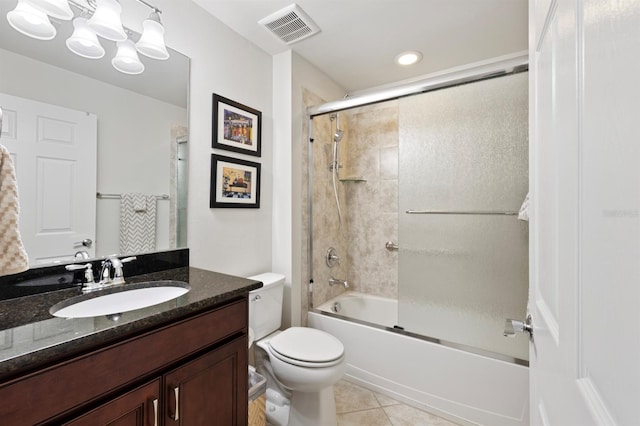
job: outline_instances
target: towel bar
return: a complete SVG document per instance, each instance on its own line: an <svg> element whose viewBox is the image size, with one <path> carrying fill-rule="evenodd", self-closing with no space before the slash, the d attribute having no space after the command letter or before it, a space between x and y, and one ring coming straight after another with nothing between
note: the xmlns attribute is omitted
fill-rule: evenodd
<svg viewBox="0 0 640 426"><path fill-rule="evenodd" d="M406 210L406 214L418 214L441 215L518 215L518 212L512 211L447 211L425 210Z"/></svg>
<svg viewBox="0 0 640 426"><path fill-rule="evenodd" d="M114 194L97 192L95 197L102 199L121 199L123 195L119 194ZM166 200L170 199L169 195L165 194L161 194L163 195L155 195L156 199L161 200Z"/></svg>

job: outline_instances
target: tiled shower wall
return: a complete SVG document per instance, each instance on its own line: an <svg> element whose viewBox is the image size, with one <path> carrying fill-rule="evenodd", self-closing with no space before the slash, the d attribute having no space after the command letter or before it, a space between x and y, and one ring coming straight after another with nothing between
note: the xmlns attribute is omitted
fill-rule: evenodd
<svg viewBox="0 0 640 426"><path fill-rule="evenodd" d="M387 241L398 243L398 104L396 100L358 108L341 113L343 120L347 117L348 129L345 147L344 166L340 175L346 179L340 184L345 188L346 200L347 233L348 248L347 257L350 265L349 278L353 290L372 295L394 298L398 297L398 252L386 250L385 245ZM358 182L359 177L366 181Z"/></svg>
<svg viewBox="0 0 640 426"><path fill-rule="evenodd" d="M313 121L313 204L313 305L317 306L345 291L342 286L328 286L328 278L347 279L350 290L397 299L397 252L385 250L385 242L390 241L397 242L398 202L398 114L397 100L383 103L340 112L340 123L345 135L340 143L340 179L337 186L343 217L342 228L339 222L329 166L332 160L333 138L336 122L330 120L329 115L315 117ZM329 247L334 247L340 257L340 265L330 268L326 265L325 256ZM320 100L307 90L304 101L307 107ZM305 254L303 258L303 277L308 277L308 267ZM307 164L303 164L303 176L307 176ZM302 224L308 224L305 210ZM306 206L306 191L303 195L303 201Z"/></svg>
<svg viewBox="0 0 640 426"><path fill-rule="evenodd" d="M314 127L313 160L313 200L313 257L312 261L314 282L313 289L313 305L317 306L325 301L334 297L345 291L344 287L338 285L330 286L328 281L331 277L348 281L349 261L347 254L351 246L346 233L348 226L344 213L348 208L344 185L337 181L336 185L343 215L342 227L338 216L332 181L332 173L329 168L333 157L333 135L335 131L335 121L331 122L328 115L314 118L313 123ZM339 264L330 269L327 265L325 258L329 247L335 248L340 259ZM348 125L343 119L341 125L345 134L340 147L348 138Z"/></svg>

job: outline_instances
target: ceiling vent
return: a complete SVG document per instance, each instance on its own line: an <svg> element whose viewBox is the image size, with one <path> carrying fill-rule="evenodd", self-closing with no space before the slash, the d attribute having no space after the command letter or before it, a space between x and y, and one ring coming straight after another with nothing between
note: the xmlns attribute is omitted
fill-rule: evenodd
<svg viewBox="0 0 640 426"><path fill-rule="evenodd" d="M280 40L287 44L292 44L302 40L320 32L320 28L313 21L298 5L292 4L258 21L259 24L263 25L266 29Z"/></svg>

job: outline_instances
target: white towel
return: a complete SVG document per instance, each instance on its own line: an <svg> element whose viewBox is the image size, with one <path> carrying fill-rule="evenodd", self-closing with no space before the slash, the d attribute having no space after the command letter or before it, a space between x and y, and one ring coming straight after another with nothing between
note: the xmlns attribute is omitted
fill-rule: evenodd
<svg viewBox="0 0 640 426"><path fill-rule="evenodd" d="M19 207L17 186L14 167L9 151L2 145L0 145L0 275L5 275L19 273L28 269L28 258L21 239L18 226L19 216Z"/></svg>
<svg viewBox="0 0 640 426"><path fill-rule="evenodd" d="M518 216L518 219L525 221L529 221L529 211L528 213L529 207L529 194L528 192L520 208Z"/></svg>
<svg viewBox="0 0 640 426"><path fill-rule="evenodd" d="M154 195L149 195L137 193L122 194L120 214L120 254L132 254L151 251L155 250L156 244L156 199ZM144 209L140 208L144 205Z"/></svg>

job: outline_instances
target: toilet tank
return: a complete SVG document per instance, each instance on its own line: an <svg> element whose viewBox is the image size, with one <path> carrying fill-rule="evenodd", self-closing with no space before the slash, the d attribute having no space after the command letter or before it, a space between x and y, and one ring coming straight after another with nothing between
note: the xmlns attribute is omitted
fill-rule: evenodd
<svg viewBox="0 0 640 426"><path fill-rule="evenodd" d="M249 292L249 327L253 330L254 340L258 340L279 329L281 325L283 295L285 276L280 274L269 272L250 277L249 279L263 282L263 287Z"/></svg>

